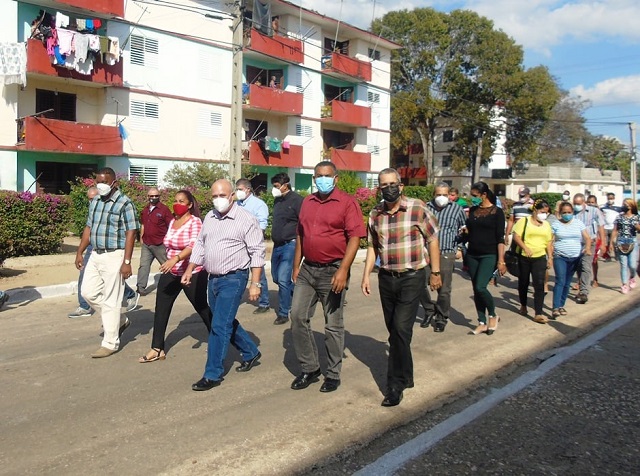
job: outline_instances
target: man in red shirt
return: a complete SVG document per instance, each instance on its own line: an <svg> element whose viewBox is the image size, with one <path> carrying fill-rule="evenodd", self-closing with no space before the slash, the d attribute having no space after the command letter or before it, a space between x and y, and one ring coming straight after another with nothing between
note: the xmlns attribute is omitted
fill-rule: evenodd
<svg viewBox="0 0 640 476"><path fill-rule="evenodd" d="M360 239L367 236L360 207L354 197L335 187L338 179L335 165L328 160L315 165L314 176L317 192L305 197L300 210L292 277L295 284L291 311L292 333L294 348L303 372L295 378L291 385L294 390L307 388L310 384L319 380L321 372L315 340L310 324L310 309L318 301L322 304L325 320L325 342L328 364L325 380L319 391L324 392L335 391L340 384L340 374L344 344L343 306L349 278L350 268L359 247Z"/></svg>
<svg viewBox="0 0 640 476"><path fill-rule="evenodd" d="M140 263L137 276L137 292L141 295L149 294L146 290L151 266L155 258L162 265L167 259L166 249L163 242L173 215L167 206L160 202L160 194L158 188L152 187L147 192L149 203L143 210L140 218L141 226L140 230L141 242L141 250Z"/></svg>

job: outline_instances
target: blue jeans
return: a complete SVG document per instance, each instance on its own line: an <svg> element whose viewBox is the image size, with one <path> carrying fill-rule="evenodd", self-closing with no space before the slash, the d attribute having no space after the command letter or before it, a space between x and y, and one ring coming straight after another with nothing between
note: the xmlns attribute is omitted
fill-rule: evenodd
<svg viewBox="0 0 640 476"><path fill-rule="evenodd" d="M270 305L268 285L266 274L264 266L261 271L260 283L261 285L261 290L258 302L259 307L269 307Z"/></svg>
<svg viewBox="0 0 640 476"><path fill-rule="evenodd" d="M237 320L236 315L243 295L246 288L249 274L248 269L231 274L218 276L210 275L208 283L208 297L213 319L208 341L207 360L205 368L204 377L213 380L221 380L224 373L224 362L230 342L241 354L244 361L250 360L258 354L258 349L256 345Z"/></svg>
<svg viewBox="0 0 640 476"><path fill-rule="evenodd" d="M638 244L636 243L631 253L625 254L621 253L616 250L616 256L620 264L620 271L621 281L623 285L628 284L629 278L635 278L636 269L638 258Z"/></svg>
<svg viewBox="0 0 640 476"><path fill-rule="evenodd" d="M554 256L553 262L555 277L555 283L553 291L553 309L564 307L569 291L571 280L581 260L582 256L571 258L567 258L559 256Z"/></svg>
<svg viewBox="0 0 640 476"><path fill-rule="evenodd" d="M293 262L295 251L295 239L278 246L274 246L271 258L271 269L272 279L278 286L278 305L277 316L288 317L290 313L294 288L294 284L292 280L292 274Z"/></svg>
<svg viewBox="0 0 640 476"><path fill-rule="evenodd" d="M78 279L78 302L80 307L86 310L90 310L92 308L89 304L82 296L81 291L82 283L84 275L84 270L86 267L93 248L91 244L89 244L85 251L83 259L83 268L80 272ZM135 292L125 281L124 299L126 300L131 298L135 296Z"/></svg>

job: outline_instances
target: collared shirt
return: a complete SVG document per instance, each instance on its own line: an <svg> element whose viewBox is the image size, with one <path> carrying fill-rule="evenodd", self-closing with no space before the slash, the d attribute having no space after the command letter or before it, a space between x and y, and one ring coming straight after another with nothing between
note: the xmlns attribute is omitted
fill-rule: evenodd
<svg viewBox="0 0 640 476"><path fill-rule="evenodd" d="M296 238L296 234L300 211L302 205L303 199L300 195L293 191L290 191L274 200L272 220L272 229L271 233L274 244L279 245Z"/></svg>
<svg viewBox="0 0 640 476"><path fill-rule="evenodd" d="M368 230L369 246L378 250L380 258L380 267L387 270L400 272L410 269L418 270L425 267L427 263L425 253L426 244L438 236L438 224L435 217L421 200L410 198L403 196L400 201L399 209L391 215L386 209L384 203L380 203L369 213Z"/></svg>
<svg viewBox="0 0 640 476"><path fill-rule="evenodd" d="M267 228L268 224L269 213L267 204L261 199L257 197L252 193L246 199L241 201L237 201L238 205L239 205L254 215L258 220L260 228L264 231Z"/></svg>
<svg viewBox="0 0 640 476"><path fill-rule="evenodd" d="M604 225L604 216L602 212L599 208L593 206L585 205L584 206L583 210L575 214L575 217L582 222L585 226L591 238L595 238L597 236L599 227Z"/></svg>
<svg viewBox="0 0 640 476"><path fill-rule="evenodd" d="M434 202L430 201L426 206L436 217L439 229L438 235L440 251L444 253L456 252L458 245L458 236L460 228L465 225L466 220L466 216L462 207L454 202L449 202L444 208L438 208Z"/></svg>
<svg viewBox="0 0 640 476"><path fill-rule="evenodd" d="M512 213L514 216L514 220L516 221L522 218L532 216L532 207L534 202L531 198L527 200L521 200L514 203L512 209Z"/></svg>
<svg viewBox="0 0 640 476"><path fill-rule="evenodd" d="M217 211L213 210L206 215L202 229L194 245L190 262L199 265L203 265L210 274L225 274L239 269L262 268L265 263L265 249L263 233L259 226L257 218L249 212L233 203L230 209L225 215L220 215Z"/></svg>
<svg viewBox="0 0 640 476"><path fill-rule="evenodd" d="M601 208L604 219L604 228L607 230L613 230L615 221L618 216L622 211L621 207L613 205L609 205L608 203Z"/></svg>
<svg viewBox="0 0 640 476"><path fill-rule="evenodd" d="M108 200L103 200L100 196L96 196L90 203L88 216L86 224L90 229L90 242L94 249L124 249L126 240L126 231L137 230L139 226L137 218L137 212L131 200L126 195L122 194L119 190L115 190Z"/></svg>
<svg viewBox="0 0 640 476"><path fill-rule="evenodd" d="M304 198L300 211L297 233L302 239L302 255L306 260L318 263L330 263L344 258L349 239L355 237L363 238L367 235L360 207L354 197L339 189L334 189L326 200L322 201L316 192Z"/></svg>
<svg viewBox="0 0 640 476"><path fill-rule="evenodd" d="M174 217L170 209L164 204L160 202L154 205L149 204L144 208L140 215L140 223L144 228L144 232L142 238L143 243L147 245L161 245L166 234L169 226Z"/></svg>

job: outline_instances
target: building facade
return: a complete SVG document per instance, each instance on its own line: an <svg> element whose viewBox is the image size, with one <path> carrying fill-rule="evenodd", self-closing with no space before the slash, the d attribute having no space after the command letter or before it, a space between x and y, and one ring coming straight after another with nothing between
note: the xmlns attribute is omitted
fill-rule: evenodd
<svg viewBox="0 0 640 476"><path fill-rule="evenodd" d="M232 61L235 49L242 48L242 93L243 162L259 169L256 185L267 185L272 174L288 171L297 189L311 189L313 166L322 159L332 160L339 170L356 171L363 181L371 181L378 171L389 165L390 107L390 53L398 46L365 31L281 0L243 2L246 9L230 4L226 11L213 10L209 1L176 0L169 2L110 0L27 0L3 2L0 18L0 44L5 45L25 44L24 84L1 79L4 102L0 107L0 189L58 192L68 192L68 182L78 176L88 176L100 167L109 166L124 176L142 175L147 183L164 185L164 175L172 166L201 161L229 164L232 96ZM231 27L236 11L242 11L243 44L234 45ZM43 23L56 31L58 51L47 37L49 31L40 27Z"/></svg>

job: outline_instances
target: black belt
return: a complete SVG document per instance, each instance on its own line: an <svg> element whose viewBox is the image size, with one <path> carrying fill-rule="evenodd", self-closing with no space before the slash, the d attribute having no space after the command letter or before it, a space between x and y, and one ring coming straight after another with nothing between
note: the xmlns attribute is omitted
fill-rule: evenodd
<svg viewBox="0 0 640 476"><path fill-rule="evenodd" d="M103 253L118 251L119 249L115 248L117 249L94 249L94 251L98 254L105 254Z"/></svg>
<svg viewBox="0 0 640 476"><path fill-rule="evenodd" d="M410 276L414 275L420 271L424 269L424 268L419 269L417 270L413 269L409 269L402 271L392 271L382 268L379 269L379 274L382 274L390 276L397 278L406 276Z"/></svg>
<svg viewBox="0 0 640 476"><path fill-rule="evenodd" d="M339 267L341 260L338 260L327 263L319 263L306 260L303 263L311 267L320 268L330 267L335 266Z"/></svg>
<svg viewBox="0 0 640 476"><path fill-rule="evenodd" d="M214 274L210 273L209 276L211 278L217 278L235 274L240 273L246 273L250 270L246 269L235 269L237 270L230 271L226 273L222 274Z"/></svg>
<svg viewBox="0 0 640 476"><path fill-rule="evenodd" d="M275 243L274 242L274 247L278 247L295 241L295 237L294 239L286 240L281 242Z"/></svg>

